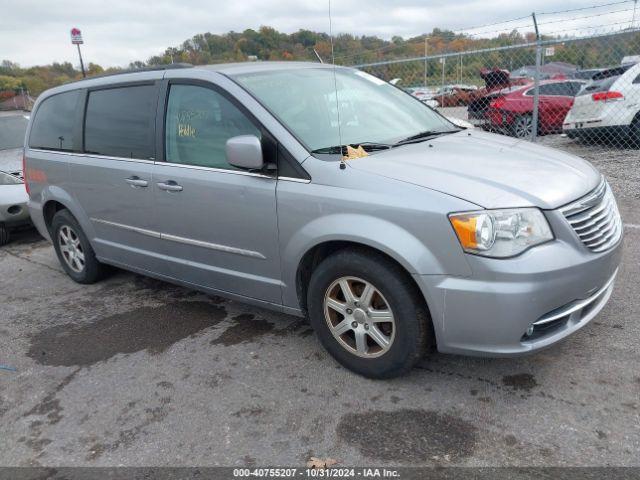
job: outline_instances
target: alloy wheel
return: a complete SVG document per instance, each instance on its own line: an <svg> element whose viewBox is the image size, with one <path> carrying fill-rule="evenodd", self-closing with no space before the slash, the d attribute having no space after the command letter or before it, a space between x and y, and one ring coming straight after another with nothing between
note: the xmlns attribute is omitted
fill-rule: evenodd
<svg viewBox="0 0 640 480"><path fill-rule="evenodd" d="M342 277L331 283L325 294L324 303L324 313L327 324L332 334L342 347L351 353L364 358L373 358L383 356L391 347L395 337L395 318L388 302L379 290L371 283L356 277Z"/></svg>
<svg viewBox="0 0 640 480"><path fill-rule="evenodd" d="M516 119L514 127L514 133L517 138L530 138L532 134L533 128L532 116L524 115L526 116L521 116Z"/></svg>
<svg viewBox="0 0 640 480"><path fill-rule="evenodd" d="M63 225L59 230L58 237L58 243L63 259L70 269L77 273L79 273L83 271L85 267L85 256L80 239L75 231L67 225Z"/></svg>

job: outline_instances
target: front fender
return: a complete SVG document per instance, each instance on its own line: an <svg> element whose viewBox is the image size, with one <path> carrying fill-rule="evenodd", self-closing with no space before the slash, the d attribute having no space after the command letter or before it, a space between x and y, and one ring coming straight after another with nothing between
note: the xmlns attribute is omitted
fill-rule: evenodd
<svg viewBox="0 0 640 480"><path fill-rule="evenodd" d="M427 275L448 274L462 276L471 276L470 267L462 255L439 255L413 234L401 226L387 220L369 215L352 213L326 215L312 220L294 233L282 249L283 279L286 286L283 297L285 305L298 307L298 299L295 287L298 268L305 254L315 247L324 243L334 241L347 241L370 247L383 252L403 266L408 273ZM375 232L375 235L364 235L369 232Z"/></svg>

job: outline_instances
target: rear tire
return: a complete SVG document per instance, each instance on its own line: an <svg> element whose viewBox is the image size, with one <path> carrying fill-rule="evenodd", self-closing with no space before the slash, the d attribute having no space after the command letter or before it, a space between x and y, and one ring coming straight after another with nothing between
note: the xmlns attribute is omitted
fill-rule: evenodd
<svg viewBox="0 0 640 480"><path fill-rule="evenodd" d="M424 355L428 344L433 337L430 317L424 301L410 278L402 268L384 256L360 249L345 249L326 258L312 273L307 294L307 300L310 322L324 347L341 364L354 372L369 378L380 379L396 377L408 372Z"/></svg>
<svg viewBox="0 0 640 480"><path fill-rule="evenodd" d="M635 148L640 148L640 116L637 115L633 120L630 125L629 138L630 147Z"/></svg>
<svg viewBox="0 0 640 480"><path fill-rule="evenodd" d="M511 132L513 136L517 138L524 139L531 138L533 127L532 115L526 114L516 117L511 127Z"/></svg>
<svg viewBox="0 0 640 480"><path fill-rule="evenodd" d="M96 282L104 276L105 268L96 258L92 246L77 221L67 209L56 212L52 220L51 229L51 235L56 253L61 264L66 273L76 282L82 284L91 284Z"/></svg>
<svg viewBox="0 0 640 480"><path fill-rule="evenodd" d="M9 229L5 226L7 225L0 224L0 246L2 246L8 244L10 240L10 234Z"/></svg>

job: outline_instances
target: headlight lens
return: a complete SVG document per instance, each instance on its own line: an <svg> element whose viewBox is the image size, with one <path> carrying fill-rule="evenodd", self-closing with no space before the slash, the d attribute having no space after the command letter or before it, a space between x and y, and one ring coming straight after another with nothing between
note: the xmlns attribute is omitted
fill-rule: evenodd
<svg viewBox="0 0 640 480"><path fill-rule="evenodd" d="M4 172L0 172L0 185L18 185L23 183L20 178L17 177Z"/></svg>
<svg viewBox="0 0 640 480"><path fill-rule="evenodd" d="M464 251L475 254L489 257L502 258L518 255L531 247L553 239L553 235L546 219L541 211L536 208L521 208L519 209L489 210L451 214L449 218Z"/></svg>

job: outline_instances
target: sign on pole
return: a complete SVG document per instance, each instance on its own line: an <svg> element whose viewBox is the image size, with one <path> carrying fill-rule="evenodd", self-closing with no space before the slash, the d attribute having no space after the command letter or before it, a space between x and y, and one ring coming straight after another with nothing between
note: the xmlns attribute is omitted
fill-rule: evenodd
<svg viewBox="0 0 640 480"><path fill-rule="evenodd" d="M70 32L71 36L71 43L77 45L83 44L82 33L81 35L81 30L77 28L72 28Z"/></svg>
<svg viewBox="0 0 640 480"><path fill-rule="evenodd" d="M545 56L549 57L550 56L554 56L555 52L555 48L553 47L548 47L546 48L545 49Z"/></svg>
<svg viewBox="0 0 640 480"><path fill-rule="evenodd" d="M71 38L71 43L77 46L81 69L82 71L83 77L86 77L86 73L84 67L84 65L80 49L80 45L84 43L83 42L82 35L80 29L73 27L70 32Z"/></svg>

